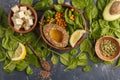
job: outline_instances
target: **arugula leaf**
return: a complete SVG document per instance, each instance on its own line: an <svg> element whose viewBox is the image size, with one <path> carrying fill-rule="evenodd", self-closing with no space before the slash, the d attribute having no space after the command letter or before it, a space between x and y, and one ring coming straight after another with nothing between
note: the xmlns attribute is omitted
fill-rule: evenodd
<svg viewBox="0 0 120 80"><path fill-rule="evenodd" d="M33 74L33 71L31 67L29 65L26 70L26 73L29 75Z"/></svg>
<svg viewBox="0 0 120 80"><path fill-rule="evenodd" d="M51 60L54 65L58 64L58 57L56 55L52 54Z"/></svg>
<svg viewBox="0 0 120 80"><path fill-rule="evenodd" d="M32 5L33 1L34 0L20 0L20 4L23 4Z"/></svg>

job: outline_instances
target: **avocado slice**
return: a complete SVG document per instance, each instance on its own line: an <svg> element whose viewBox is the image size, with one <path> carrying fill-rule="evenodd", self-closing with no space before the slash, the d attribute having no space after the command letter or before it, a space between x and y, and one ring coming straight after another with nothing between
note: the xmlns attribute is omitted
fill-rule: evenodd
<svg viewBox="0 0 120 80"><path fill-rule="evenodd" d="M110 3L108 3L103 12L103 16L104 20L111 21L115 20L120 18L120 0L111 0Z"/></svg>

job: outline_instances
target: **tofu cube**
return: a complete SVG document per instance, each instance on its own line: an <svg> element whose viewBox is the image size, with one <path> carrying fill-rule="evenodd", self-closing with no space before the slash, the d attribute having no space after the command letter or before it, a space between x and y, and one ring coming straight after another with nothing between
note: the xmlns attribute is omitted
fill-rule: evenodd
<svg viewBox="0 0 120 80"><path fill-rule="evenodd" d="M21 26L15 26L13 27L17 30L20 30Z"/></svg>
<svg viewBox="0 0 120 80"><path fill-rule="evenodd" d="M24 21L22 19L16 18L17 19L13 19L13 22L15 26L21 26L22 25Z"/></svg>
<svg viewBox="0 0 120 80"><path fill-rule="evenodd" d="M25 6L21 6L20 9L20 11L27 11L27 7Z"/></svg>
<svg viewBox="0 0 120 80"><path fill-rule="evenodd" d="M31 27L33 24L33 19L28 19L28 23Z"/></svg>
<svg viewBox="0 0 120 80"><path fill-rule="evenodd" d="M18 18L24 18L25 16L24 11L21 11L17 13Z"/></svg>
<svg viewBox="0 0 120 80"><path fill-rule="evenodd" d="M30 15L28 16L32 15L32 14L31 10L26 10L25 13L25 15Z"/></svg>
<svg viewBox="0 0 120 80"><path fill-rule="evenodd" d="M32 27L29 26L24 27L25 30L28 30Z"/></svg>
<svg viewBox="0 0 120 80"><path fill-rule="evenodd" d="M19 7L16 5L12 7L11 10L15 13L19 11Z"/></svg>

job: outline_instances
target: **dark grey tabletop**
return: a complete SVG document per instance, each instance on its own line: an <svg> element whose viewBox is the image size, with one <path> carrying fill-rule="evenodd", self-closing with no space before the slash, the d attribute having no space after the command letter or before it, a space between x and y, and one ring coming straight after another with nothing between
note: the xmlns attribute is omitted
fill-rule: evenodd
<svg viewBox="0 0 120 80"><path fill-rule="evenodd" d="M79 67L76 69L68 71L65 72L64 70L65 66L59 63L60 64L58 64L51 70L52 74L51 78L48 80L120 80L120 68L118 68L114 70L112 69L111 65L95 64L91 63L89 64L93 65L93 69L89 72L85 73L86 72L82 72L82 69L83 68ZM41 80L40 76L39 75L39 69L33 67L34 71L34 74L30 76L26 75L26 73L25 72L21 72L15 71L14 72L9 74L4 72L2 69L2 63L0 63L0 80ZM19 0L0 0L0 7L4 8L4 9L7 14L11 6L15 5L15 4L19 3ZM65 1L69 2L70 0L69 1L67 0ZM35 1L37 0L33 0Z"/></svg>

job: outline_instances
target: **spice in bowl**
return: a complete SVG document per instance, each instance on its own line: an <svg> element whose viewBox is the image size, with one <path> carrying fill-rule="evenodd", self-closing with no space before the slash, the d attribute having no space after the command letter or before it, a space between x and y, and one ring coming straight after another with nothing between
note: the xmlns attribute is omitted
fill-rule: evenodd
<svg viewBox="0 0 120 80"><path fill-rule="evenodd" d="M117 48L116 44L109 40L103 40L100 45L100 49L103 56L110 57L108 56L113 56L117 50Z"/></svg>

